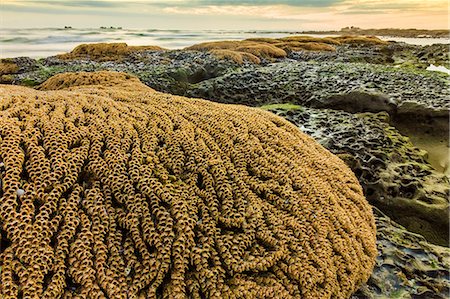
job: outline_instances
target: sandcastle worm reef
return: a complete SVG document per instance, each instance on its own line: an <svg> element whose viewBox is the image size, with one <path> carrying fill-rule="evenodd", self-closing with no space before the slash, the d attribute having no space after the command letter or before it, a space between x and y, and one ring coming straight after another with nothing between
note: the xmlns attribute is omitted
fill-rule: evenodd
<svg viewBox="0 0 450 299"><path fill-rule="evenodd" d="M102 298L206 298L448 298L450 290L449 209L449 75L425 70L431 64L449 68L449 45L418 46L380 40L374 36L319 37L295 36L201 43L177 51L153 46L128 46L124 43L78 45L72 52L40 59L21 57L0 60L0 91L0 156L1 292L4 298Z"/></svg>
<svg viewBox="0 0 450 299"><path fill-rule="evenodd" d="M1 160L4 165L2 200L0 214L8 245L2 248L2 291L5 298L109 297L114 298L160 297L265 298L317 298L350 297L371 275L376 255L374 217L355 176L343 162L284 119L262 110L189 99L155 92L127 74L101 72L58 75L45 82L38 91L25 87L1 86L0 135Z"/></svg>

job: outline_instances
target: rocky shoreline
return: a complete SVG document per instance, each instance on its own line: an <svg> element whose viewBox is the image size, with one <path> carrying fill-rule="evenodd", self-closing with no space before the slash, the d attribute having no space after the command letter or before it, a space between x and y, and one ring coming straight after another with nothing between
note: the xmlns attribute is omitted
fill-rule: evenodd
<svg viewBox="0 0 450 299"><path fill-rule="evenodd" d="M385 36L396 37L419 38L448 38L450 31L448 30L438 30L416 29L397 29L393 28L375 29L364 29L352 26L344 28L338 31L303 31L299 33L306 34L323 34L327 35L334 34L341 34L346 35L350 34L357 35L368 35Z"/></svg>
<svg viewBox="0 0 450 299"><path fill-rule="evenodd" d="M275 57L257 52L259 63L244 60L240 62L202 50L179 50L169 51L161 49L131 51L118 55L116 50L108 61L99 61L88 53L83 57L62 58L57 56L38 60L27 58L4 59L0 61L1 83L31 86L39 89L41 84L53 75L66 72L111 70L130 73L138 77L144 84L162 92L201 98L223 103L241 104L266 109L289 120L347 163L353 171L363 187L366 197L376 209L378 258L376 267L369 282L355 294L354 298L372 298L383 295L389 298L446 298L450 290L449 265L449 214L448 139L443 147L448 153L440 171L430 163L427 153L412 143L401 127L407 125L423 129L425 136L427 130L438 130L448 137L449 100L449 75L423 70L430 64L448 66L448 45L415 46L398 43L362 43L333 45L335 51L285 49L286 57Z"/></svg>
<svg viewBox="0 0 450 299"><path fill-rule="evenodd" d="M389 116L385 111L377 114L371 113L358 113L354 114L336 110L293 107L286 109L268 106L271 111L289 120L311 136L326 148L346 162L357 176L365 192L366 197L371 204L379 208L396 221L406 227L411 231L422 234L433 243L446 246L449 242L448 235L448 198L450 187L446 176L434 170L425 158L425 152L413 146L407 137L403 136L393 127L389 125Z"/></svg>

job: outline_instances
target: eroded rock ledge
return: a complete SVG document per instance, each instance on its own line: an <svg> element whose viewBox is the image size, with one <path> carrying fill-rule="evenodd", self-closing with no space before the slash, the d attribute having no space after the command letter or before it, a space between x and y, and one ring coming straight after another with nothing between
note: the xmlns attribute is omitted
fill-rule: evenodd
<svg viewBox="0 0 450 299"><path fill-rule="evenodd" d="M374 205L410 230L425 235L429 241L445 246L449 243L449 207L450 184L447 176L434 170L426 160L426 152L420 150L411 143L407 137L403 136L393 127L389 125L389 117L386 113L372 114L374 113L354 114L335 110L307 108L298 106L287 109L275 105L266 107L295 124L304 132L310 135L321 144L346 162L355 173L363 187L367 198Z"/></svg>

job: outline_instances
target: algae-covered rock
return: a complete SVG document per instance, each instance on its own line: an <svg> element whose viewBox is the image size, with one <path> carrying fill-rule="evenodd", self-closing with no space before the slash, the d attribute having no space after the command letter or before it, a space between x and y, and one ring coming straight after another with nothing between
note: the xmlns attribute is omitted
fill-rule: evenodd
<svg viewBox="0 0 450 299"><path fill-rule="evenodd" d="M1 85L0 112L0 226L2 246L0 252L2 296L6 298L304 298L348 298L371 276L376 256L375 223L372 211L355 176L345 163L287 121L269 112L237 105L227 105L155 92L128 74L111 72L63 74L52 77L37 90L19 86Z"/></svg>
<svg viewBox="0 0 450 299"><path fill-rule="evenodd" d="M310 107L339 109L354 112L357 107L360 112L373 112L386 111L399 114L411 112L411 102L415 105L415 114L420 115L443 116L450 108L450 91L448 87L449 76L436 72L406 70L399 68L357 63L305 62L290 61L271 64L264 66L248 66L213 79L201 82L187 91L189 95L226 103L240 103L252 106L276 103L295 103ZM374 99L369 101L361 101L365 98Z"/></svg>
<svg viewBox="0 0 450 299"><path fill-rule="evenodd" d="M438 246L429 243L421 236L410 232L390 219L376 208L374 210L377 228L377 242L378 254L376 264L370 279L352 298L359 299L367 298L371 299L380 298L388 299L393 298L403 299L420 298L448 299L450 294L450 248Z"/></svg>
<svg viewBox="0 0 450 299"><path fill-rule="evenodd" d="M297 125L303 131L309 134L322 145L342 158L353 170L363 187L366 196L371 203L413 232L417 232L423 235L431 242L448 246L449 204L450 185L448 177L434 170L426 160L426 153L413 146L407 137L403 136L393 127L389 125L389 118L386 113L372 114L373 113L354 114L338 111L306 108L285 110L268 106L272 111Z"/></svg>
<svg viewBox="0 0 450 299"><path fill-rule="evenodd" d="M144 50L140 51L131 51L119 60L105 61L98 61L87 56L74 59L60 59L56 57L51 57L37 61L35 61L36 67L34 70L20 72L10 77L8 83L12 83L20 85L29 85L28 82L35 82L35 85L39 85L52 76L60 73L71 72L86 71L91 72L105 70L126 72L137 76L145 84L159 91L169 92L173 94L181 95L185 94L190 85L222 75L227 72L234 70L240 66L234 61L219 59L210 53L187 51L161 51Z"/></svg>
<svg viewBox="0 0 450 299"><path fill-rule="evenodd" d="M29 72L34 70L35 64L35 60L29 58L23 57L17 58L8 58L0 59L0 84L15 84L19 83L16 79L16 74Z"/></svg>
<svg viewBox="0 0 450 299"><path fill-rule="evenodd" d="M427 45L422 47L413 46L407 47L402 51L397 51L393 54L393 58L396 64L406 65L425 69L432 64L438 66L443 66L450 70L449 49L449 44L435 44L431 45Z"/></svg>

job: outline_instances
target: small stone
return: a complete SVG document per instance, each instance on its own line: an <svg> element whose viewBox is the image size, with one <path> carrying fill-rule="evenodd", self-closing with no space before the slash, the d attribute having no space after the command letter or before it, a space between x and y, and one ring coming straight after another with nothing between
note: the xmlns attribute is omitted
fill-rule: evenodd
<svg viewBox="0 0 450 299"><path fill-rule="evenodd" d="M125 276L129 276L131 272L132 268L133 267L129 266L125 269Z"/></svg>
<svg viewBox="0 0 450 299"><path fill-rule="evenodd" d="M18 189L16 192L16 193L18 197L22 197L24 195L25 191L22 189Z"/></svg>

